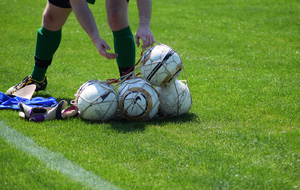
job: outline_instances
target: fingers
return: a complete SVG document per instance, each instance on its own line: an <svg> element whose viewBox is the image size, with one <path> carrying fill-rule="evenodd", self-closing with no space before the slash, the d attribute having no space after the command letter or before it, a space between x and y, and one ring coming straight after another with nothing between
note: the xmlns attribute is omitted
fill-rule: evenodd
<svg viewBox="0 0 300 190"><path fill-rule="evenodd" d="M105 49L110 50L111 49L109 45L105 42L103 45Z"/></svg>
<svg viewBox="0 0 300 190"><path fill-rule="evenodd" d="M146 36L143 40L142 38L143 43L142 48L145 49L148 47L153 46L154 42L154 37L152 36Z"/></svg>
<svg viewBox="0 0 300 190"><path fill-rule="evenodd" d="M109 59L114 59L119 55L115 53L110 53L105 50L110 50L110 47L107 45L108 46L104 47L103 52L103 54L99 53L102 55L106 58Z"/></svg>
<svg viewBox="0 0 300 190"><path fill-rule="evenodd" d="M115 53L110 53L105 50L102 52L100 52L101 55L108 59L114 59L119 55Z"/></svg>
<svg viewBox="0 0 300 190"><path fill-rule="evenodd" d="M135 41L138 48L140 45L139 40L139 36L137 35L135 35Z"/></svg>
<svg viewBox="0 0 300 190"><path fill-rule="evenodd" d="M110 53L106 51L111 49L107 43L103 40L102 39L99 46L101 47L97 47L98 50L100 54L101 55L108 59L114 59L119 55L115 53Z"/></svg>
<svg viewBox="0 0 300 190"><path fill-rule="evenodd" d="M153 46L153 45L155 41L153 36L143 36L141 37L137 36L136 35L135 40L138 48L140 45L139 39L141 39L143 43L143 45L141 46L144 50L145 49L148 47Z"/></svg>
<svg viewBox="0 0 300 190"><path fill-rule="evenodd" d="M153 34L151 32L146 34L142 33L143 34L138 33L136 34L135 39L137 46L138 48L140 45L139 39L140 41L140 38L143 43L143 45L141 46L144 50L145 49L148 47L153 46L154 42L155 42Z"/></svg>

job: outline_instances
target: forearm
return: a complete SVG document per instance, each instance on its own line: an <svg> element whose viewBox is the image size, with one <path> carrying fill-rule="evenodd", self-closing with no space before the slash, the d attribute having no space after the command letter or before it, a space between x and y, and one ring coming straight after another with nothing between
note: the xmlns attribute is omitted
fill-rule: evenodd
<svg viewBox="0 0 300 190"><path fill-rule="evenodd" d="M150 24L152 8L152 0L137 0L137 4L139 12L139 25L141 26L145 26L150 28Z"/></svg>
<svg viewBox="0 0 300 190"><path fill-rule="evenodd" d="M148 47L153 45L155 41L152 33L150 27L151 14L152 8L152 1L150 0L137 0L137 2L139 13L139 27L135 36L135 40L138 47L140 46L140 44L139 40L141 39L143 43L142 48L144 49Z"/></svg>
<svg viewBox="0 0 300 190"><path fill-rule="evenodd" d="M101 55L108 59L115 59L118 55L114 53L110 53L106 51L111 49L110 48L106 41L100 38L100 37L94 17L87 4L86 0L70 0L71 5L77 19L80 24L89 36L100 54Z"/></svg>
<svg viewBox="0 0 300 190"><path fill-rule="evenodd" d="M78 21L83 28L89 36L95 45L97 42L100 38L96 23L92 13L89 8L86 2L86 0L70 0L71 5L75 15Z"/></svg>

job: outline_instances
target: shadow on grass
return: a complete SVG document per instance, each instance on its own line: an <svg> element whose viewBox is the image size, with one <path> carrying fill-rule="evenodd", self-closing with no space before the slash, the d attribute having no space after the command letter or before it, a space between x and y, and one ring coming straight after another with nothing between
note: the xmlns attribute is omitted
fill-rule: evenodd
<svg viewBox="0 0 300 190"><path fill-rule="evenodd" d="M116 130L121 133L141 132L142 132L146 129L147 125L155 125L162 126L171 123L186 123L191 122L197 118L196 114L192 113L188 113L186 114L174 117L163 118L159 118L148 121L129 121L125 119L123 119L113 120L109 122L111 126L112 129Z"/></svg>
<svg viewBox="0 0 300 190"><path fill-rule="evenodd" d="M69 103L67 104L70 104L70 101L76 98L74 97L75 98L70 98L58 97L54 97L56 99L57 103L58 103L63 100L65 100ZM48 94L44 94L34 93L34 96L33 94L32 98L36 97L40 97L47 98L53 97L52 95Z"/></svg>
<svg viewBox="0 0 300 190"><path fill-rule="evenodd" d="M192 113L189 113L175 117L161 118L154 119L149 121L129 121L125 118L121 118L110 120L106 122L92 121L82 119L83 122L90 125L100 125L104 123L109 125L109 128L118 132L119 133L132 133L137 132L137 133L145 131L146 127L149 125L163 126L172 123L176 124L181 123L187 123L195 121L197 117L196 114Z"/></svg>
<svg viewBox="0 0 300 190"><path fill-rule="evenodd" d="M96 125L100 125L104 123L106 123L110 125L111 129L115 130L120 133L122 133L143 132L146 128L149 125L153 125L162 126L167 125L171 123L178 124L188 123L197 120L197 115L193 113L189 113L181 115L172 117L158 118L153 119L149 121L128 121L127 119L123 118L114 119L106 122L92 121L90 121L82 119L82 121L88 124ZM74 99L75 98L70 98L56 97L58 103L62 100L66 100L70 105L70 101ZM47 98L52 97L51 95L47 94L43 94L42 97ZM37 95L35 97L40 96L37 94Z"/></svg>

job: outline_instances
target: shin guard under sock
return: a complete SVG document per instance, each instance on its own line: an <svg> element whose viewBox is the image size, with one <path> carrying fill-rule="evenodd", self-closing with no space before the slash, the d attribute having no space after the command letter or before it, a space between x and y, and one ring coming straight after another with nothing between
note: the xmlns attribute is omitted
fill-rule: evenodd
<svg viewBox="0 0 300 190"><path fill-rule="evenodd" d="M61 30L57 31L51 31L46 29L42 27L42 28L38 29L37 34L36 46L35 51L35 63L34 68L31 75L33 79L34 79L38 81L42 81L44 78L48 67L51 63L54 54L59 46L61 39Z"/></svg>
<svg viewBox="0 0 300 190"><path fill-rule="evenodd" d="M120 75L121 76L127 72L135 63L135 44L134 40L133 35L129 26L119 31L113 31L114 41L114 47L115 51L118 55L118 57L116 58L119 69Z"/></svg>

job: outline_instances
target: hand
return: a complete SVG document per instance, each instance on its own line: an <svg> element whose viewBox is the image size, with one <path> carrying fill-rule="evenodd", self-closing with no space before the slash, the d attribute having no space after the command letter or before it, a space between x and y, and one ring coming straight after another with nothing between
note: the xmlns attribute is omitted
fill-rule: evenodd
<svg viewBox="0 0 300 190"><path fill-rule="evenodd" d="M108 59L114 59L119 55L115 53L110 53L106 51L111 49L108 44L107 44L105 40L101 39L100 39L99 43L96 46L100 55L101 55Z"/></svg>
<svg viewBox="0 0 300 190"><path fill-rule="evenodd" d="M140 26L137 31L137 32L135 36L135 40L138 47L140 46L139 38L140 39L141 39L143 43L142 48L145 49L148 47L153 46L154 42L155 42L154 37L149 27L146 27Z"/></svg>

